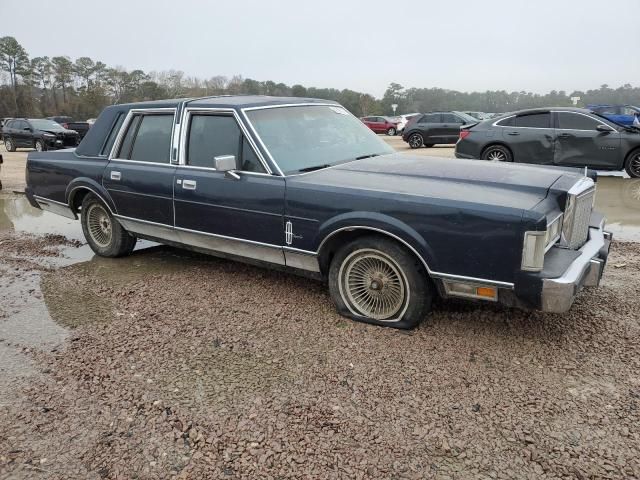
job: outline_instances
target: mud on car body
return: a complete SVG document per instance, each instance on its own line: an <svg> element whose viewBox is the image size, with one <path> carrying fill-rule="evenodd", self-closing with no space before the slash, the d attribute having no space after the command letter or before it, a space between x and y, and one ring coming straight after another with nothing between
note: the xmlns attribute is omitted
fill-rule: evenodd
<svg viewBox="0 0 640 480"><path fill-rule="evenodd" d="M557 312L567 311L582 287L599 285L612 237L604 230L604 218L592 210L595 181L578 173L528 166L403 155L395 152L338 103L313 99L240 96L174 100L112 106L105 109L76 151L32 152L27 161L27 195L32 205L72 218L80 216L87 241L97 254L113 258L131 253L137 237L312 276L326 281L339 312L360 321L400 328L414 327L428 312L435 296L461 298Z"/></svg>

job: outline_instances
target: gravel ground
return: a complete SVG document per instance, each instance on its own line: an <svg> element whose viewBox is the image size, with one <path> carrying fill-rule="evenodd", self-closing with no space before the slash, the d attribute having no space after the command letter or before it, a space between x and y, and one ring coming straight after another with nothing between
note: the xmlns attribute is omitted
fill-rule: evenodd
<svg viewBox="0 0 640 480"><path fill-rule="evenodd" d="M0 407L0 478L376 478L631 478L640 476L639 292L640 244L615 243L602 288L585 292L568 315L549 315L460 303L440 304L418 329L408 333L354 323L336 314L324 286L310 280L163 247L142 250L125 259L91 261L60 269L40 268L37 261L25 262L24 254L50 256L54 241L6 234L0 256L4 277L41 276L42 296L54 321L71 330L66 343L51 349L21 348L40 373L16 385L12 401Z"/></svg>

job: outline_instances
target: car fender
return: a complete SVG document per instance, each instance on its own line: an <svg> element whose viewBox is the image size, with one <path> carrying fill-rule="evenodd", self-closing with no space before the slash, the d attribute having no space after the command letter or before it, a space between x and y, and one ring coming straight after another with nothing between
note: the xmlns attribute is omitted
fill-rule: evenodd
<svg viewBox="0 0 640 480"><path fill-rule="evenodd" d="M116 214L117 212L115 204L107 191L103 186L93 179L86 177L78 177L71 181L67 187L65 194L65 199L68 205L73 208L74 197L83 189L87 190L101 199L108 207L112 214Z"/></svg>
<svg viewBox="0 0 640 480"><path fill-rule="evenodd" d="M388 236L403 244L419 258L428 272L437 269L437 262L433 251L426 240L414 229L405 223L393 217L375 212L357 211L342 214L325 221L320 227L314 243L318 245L317 252L321 254L323 248L330 239L341 232L361 230L366 230Z"/></svg>

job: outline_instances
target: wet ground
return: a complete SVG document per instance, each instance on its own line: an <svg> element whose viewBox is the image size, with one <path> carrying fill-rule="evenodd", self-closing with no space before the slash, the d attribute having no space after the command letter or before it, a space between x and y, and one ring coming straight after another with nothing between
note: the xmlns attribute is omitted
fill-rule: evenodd
<svg viewBox="0 0 640 480"><path fill-rule="evenodd" d="M552 315L452 302L438 306L419 329L406 333L353 323L337 315L322 283L141 241L133 255L118 260L96 257L84 243L80 223L31 208L24 197L5 190L0 195L0 479L63 478L578 478L640 478L640 348L637 341L640 330L640 244L616 242L602 287L584 293L568 315ZM596 207L606 215L617 240L640 241L640 181L610 175L599 179ZM443 155L453 152L447 147L436 150Z"/></svg>

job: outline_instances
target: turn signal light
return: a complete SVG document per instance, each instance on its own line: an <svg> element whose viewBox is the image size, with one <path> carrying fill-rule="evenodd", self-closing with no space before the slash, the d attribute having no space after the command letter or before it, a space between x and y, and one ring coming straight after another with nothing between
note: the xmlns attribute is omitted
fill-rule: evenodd
<svg viewBox="0 0 640 480"><path fill-rule="evenodd" d="M497 301L498 295L497 288L489 286L466 283L454 281L444 281L445 292L447 295L496 301Z"/></svg>
<svg viewBox="0 0 640 480"><path fill-rule="evenodd" d="M470 135L471 131L469 130L460 130L459 137L460 139L464 139L465 138L469 135Z"/></svg>

